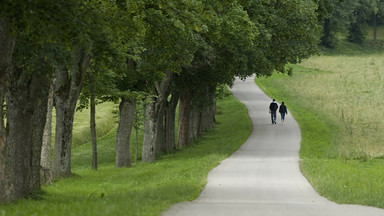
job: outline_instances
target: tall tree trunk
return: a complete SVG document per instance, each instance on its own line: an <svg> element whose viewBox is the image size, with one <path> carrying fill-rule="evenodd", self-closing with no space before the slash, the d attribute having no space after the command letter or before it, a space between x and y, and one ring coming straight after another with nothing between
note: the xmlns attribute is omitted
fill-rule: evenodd
<svg viewBox="0 0 384 216"><path fill-rule="evenodd" d="M54 84L55 80L52 80L50 87L48 99L47 108L46 123L44 129L42 146L41 159L41 166L47 169L51 170L51 162L52 164L51 155L51 146L52 118L53 104L53 100Z"/></svg>
<svg viewBox="0 0 384 216"><path fill-rule="evenodd" d="M176 109L179 99L179 93L176 93L172 95L170 100L167 104L166 110L165 125L165 140L166 152L171 152L175 150L176 149L175 136L175 121Z"/></svg>
<svg viewBox="0 0 384 216"><path fill-rule="evenodd" d="M181 93L180 99L179 108L179 112L178 133L178 145L179 147L183 147L189 144L190 140L190 133L189 129L190 123L189 125L190 120L190 116L192 109L192 100L193 96L191 91L187 89L187 91L182 94Z"/></svg>
<svg viewBox="0 0 384 216"><path fill-rule="evenodd" d="M139 142L138 144L139 139L138 141L138 136L139 134L138 133L139 127L136 127L135 125L135 132L136 138L135 136L136 141L135 152L135 164L137 164L138 158Z"/></svg>
<svg viewBox="0 0 384 216"><path fill-rule="evenodd" d="M169 95L169 87L173 78L173 72L166 72L166 77L160 82L156 82L156 95L158 96L153 98L153 102L149 105L147 105L145 112L146 117L144 123L144 138L143 143L142 162L151 162L155 161L156 150L157 152L164 148L165 143L164 128L164 119L166 102Z"/></svg>
<svg viewBox="0 0 384 216"><path fill-rule="evenodd" d="M9 86L6 93L7 115L7 121L6 154L4 161L6 166L5 170L11 172L9 175L11 182L8 182L11 188L4 188L9 191L7 196L11 199L15 199L23 197L31 192L40 190L40 164L42 141L43 134L47 109L47 103L49 88L49 83L45 75L34 71L32 75L20 68L14 68L9 76Z"/></svg>
<svg viewBox="0 0 384 216"><path fill-rule="evenodd" d="M4 109L3 105L5 101L5 85L2 83L0 83L0 105L1 103L0 110L0 203L1 203L12 200L11 194L13 189L13 186L10 177L11 177L11 173L9 168L8 163L6 163L8 155L9 154L6 148L6 132L4 122ZM0 71L1 74L4 71ZM3 78L1 77L0 77L1 80Z"/></svg>
<svg viewBox="0 0 384 216"><path fill-rule="evenodd" d="M373 16L373 46L375 46L377 41L377 16L375 13Z"/></svg>
<svg viewBox="0 0 384 216"><path fill-rule="evenodd" d="M44 128L47 109L47 103L49 88L49 83L47 76L44 72L27 71L23 68L13 68L11 61L15 43L15 39L8 34L5 19L0 19L0 96L1 110L0 114L1 118L0 125L0 202L8 202L25 196L31 192L40 190L40 162L43 132ZM6 126L4 126L3 103L5 98L6 104ZM44 59L41 64L45 64Z"/></svg>
<svg viewBox="0 0 384 216"><path fill-rule="evenodd" d="M47 185L51 184L52 169L51 150L51 145L52 125L52 121L53 101L54 85L55 79L53 79L50 85L48 98L46 120L44 128L42 142L41 159L40 163L41 167L41 171L40 175L41 179L41 183Z"/></svg>
<svg viewBox="0 0 384 216"><path fill-rule="evenodd" d="M36 74L32 76L31 87L28 91L33 104L32 127L32 173L30 183L31 191L36 191L40 190L41 181L40 177L41 165L41 159L42 143L45 125L46 125L47 105L49 96L50 82L44 74ZM21 133L18 130L17 133Z"/></svg>
<svg viewBox="0 0 384 216"><path fill-rule="evenodd" d="M166 78L160 82L156 83L157 100L155 104L156 113L154 113L153 119L155 119L156 123L156 143L155 145L157 154L158 153L163 152L167 152L166 137L166 111L170 90L169 88L173 79L173 74L174 73L170 72L165 73L167 74Z"/></svg>
<svg viewBox="0 0 384 216"><path fill-rule="evenodd" d="M55 146L53 164L53 177L66 177L71 175L71 155L72 133L73 123L76 103L80 94L85 73L90 61L90 56L86 52L84 48L77 48L72 55L73 64L69 71L65 66L57 66L56 71L55 97L56 113L56 129Z"/></svg>
<svg viewBox="0 0 384 216"><path fill-rule="evenodd" d="M195 138L198 139L202 138L203 134L201 133L203 133L202 128L202 112L201 110L197 110L196 115L195 123L194 134Z"/></svg>
<svg viewBox="0 0 384 216"><path fill-rule="evenodd" d="M155 116L156 122L156 142L155 146L156 148L156 152L159 153L166 152L166 138L165 134L166 130L166 124L165 120L166 116L166 101L165 101L160 104L158 104L157 109L158 107L158 111L156 114L156 118Z"/></svg>
<svg viewBox="0 0 384 216"><path fill-rule="evenodd" d="M144 127L144 137L143 144L142 157L142 161L147 163L154 162L155 160L156 153L156 149L155 149L157 133L156 128L156 120L154 119L153 118L155 110L154 106L156 106L152 103L148 104L145 108Z"/></svg>
<svg viewBox="0 0 384 216"><path fill-rule="evenodd" d="M216 102L215 91L208 91L206 96L209 102L208 106L203 110L202 115L201 125L203 133L205 131L207 131L213 129L215 120L216 106Z"/></svg>
<svg viewBox="0 0 384 216"><path fill-rule="evenodd" d="M6 128L4 124L4 118L3 107L7 88L9 84L8 77L12 70L12 56L14 48L15 39L9 35L7 29L9 28L5 19L0 18L0 102L1 106L0 117L0 179L0 203L15 200L18 196L15 191L14 184L13 165L12 161L13 157L13 152L10 152L11 148L8 147L6 142L7 138L7 133Z"/></svg>
<svg viewBox="0 0 384 216"><path fill-rule="evenodd" d="M116 144L116 168L123 167L130 167L131 165L130 141L132 127L134 120L134 114L136 106L136 100L130 100L122 98L119 108L120 112L120 116L119 125L117 133Z"/></svg>
<svg viewBox="0 0 384 216"><path fill-rule="evenodd" d="M90 126L92 145L92 170L97 170L98 163L97 160L97 143L96 126L96 122L95 117L96 113L95 104L95 97L94 82L94 78L92 74L89 75L90 99Z"/></svg>
<svg viewBox="0 0 384 216"><path fill-rule="evenodd" d="M189 142L193 142L194 141L198 138L199 122L199 113L200 113L198 108L193 105L192 104L192 109L190 114L189 123Z"/></svg>

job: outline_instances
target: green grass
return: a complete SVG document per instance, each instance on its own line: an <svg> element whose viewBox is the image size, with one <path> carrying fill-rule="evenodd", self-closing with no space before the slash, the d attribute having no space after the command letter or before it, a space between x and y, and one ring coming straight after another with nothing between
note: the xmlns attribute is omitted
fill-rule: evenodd
<svg viewBox="0 0 384 216"><path fill-rule="evenodd" d="M353 204L359 204L384 208L384 179L383 174L384 164L384 160L370 159L372 160L352 160L330 159L306 159L301 162L301 169L310 182L314 185L317 191L322 195L338 203Z"/></svg>
<svg viewBox="0 0 384 216"><path fill-rule="evenodd" d="M38 199L24 199L12 204L0 206L0 215L77 215L81 216L94 215L158 215L172 204L177 202L193 200L197 197L206 183L207 173L243 144L251 132L252 126L244 106L237 101L234 97L230 96L218 101L218 107L221 113L217 118L217 123L214 130L204 134L204 138L184 149L172 154L162 156L154 163L149 164L139 163L131 168L114 169L114 154L115 133L110 133L99 140L99 171L90 171L90 144L85 144L73 149L73 177L56 181L52 186L44 187L44 194Z"/></svg>
<svg viewBox="0 0 384 216"><path fill-rule="evenodd" d="M302 172L320 194L338 203L353 203L374 206L384 208L384 163L383 159L384 149L382 142L382 132L384 128L384 112L382 112L384 93L383 89L384 85L384 54L377 53L369 54L356 51L355 55L334 54L313 57L299 65L293 66L295 72L292 77L278 73L269 78L262 77L255 80L268 95L286 103L289 110L298 122L302 132L302 139L300 152Z"/></svg>
<svg viewBox="0 0 384 216"><path fill-rule="evenodd" d="M118 105L110 102L105 102L96 106L96 131L97 137L101 137L111 132L111 130L116 128L117 122L116 118L112 112L114 110L118 110ZM75 147L87 143L91 141L90 126L90 113L89 109L83 109L85 110L75 112L74 122L73 124L73 128L72 146ZM55 110L53 110L52 137L52 141L54 141L55 131Z"/></svg>

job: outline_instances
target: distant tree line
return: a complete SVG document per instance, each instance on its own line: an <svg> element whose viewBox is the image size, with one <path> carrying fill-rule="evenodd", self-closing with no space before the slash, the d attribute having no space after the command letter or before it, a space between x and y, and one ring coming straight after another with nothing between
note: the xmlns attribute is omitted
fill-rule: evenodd
<svg viewBox="0 0 384 216"><path fill-rule="evenodd" d="M329 12L324 19L323 30L323 36L321 39L321 44L326 47L331 48L335 47L338 41L337 34L341 33L346 35L347 41L358 44L362 44L366 38L366 27L368 26L372 27L372 44L376 46L377 40L377 26L384 24L384 0L331 0L329 2Z"/></svg>
<svg viewBox="0 0 384 216"><path fill-rule="evenodd" d="M91 107L91 118L93 158L93 169L97 169L97 149L95 129L95 104L106 101L119 102L119 122L116 140L116 167L131 166L130 139L132 127L137 127L135 111L142 103L145 116L142 121L145 131L141 158L143 162L154 162L157 154L170 152L188 145L192 141L201 137L203 131L210 130L214 125L217 88L223 85L232 85L235 77L245 78L252 75L270 75L275 69L284 72L286 63L295 63L316 53L321 33L321 26L330 6L328 0L271 0L265 1L243 0L169 0L165 1L151 0L71 0L59 1L37 0L32 1L16 0L2 0L0 4L0 105L0 198L0 202L8 202L24 197L30 193L40 190L41 182L40 176L41 166L51 171L54 178L71 176L71 151L74 114L77 105ZM49 128L53 105L56 111L56 122L53 161L50 156ZM179 104L179 121L175 122L176 105ZM178 123L177 140L175 142L175 127Z"/></svg>

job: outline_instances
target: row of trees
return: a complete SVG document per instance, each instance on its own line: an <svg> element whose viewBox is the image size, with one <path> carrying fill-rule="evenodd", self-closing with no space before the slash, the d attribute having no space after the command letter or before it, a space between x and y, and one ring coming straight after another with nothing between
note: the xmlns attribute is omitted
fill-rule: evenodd
<svg viewBox="0 0 384 216"><path fill-rule="evenodd" d="M0 4L0 101L3 107L0 111L0 202L7 202L23 197L31 192L40 190L40 169L43 134L50 108L46 104L54 104L56 111L56 131L52 171L53 177L63 177L71 175L71 144L74 113L79 97L90 101L93 117L95 101L115 100L119 102L120 118L116 141L116 167L130 166L131 161L129 140L137 101L145 101L144 135L142 161L153 162L156 158L156 153L173 151L177 146L182 147L202 136L202 131L213 127L216 88L222 84L231 85L236 77L244 78L251 75L269 75L275 69L283 71L286 63L295 63L317 51L321 21L327 10L327 1L315 0L270 0L266 1L242 0L169 0L165 1L149 0L68 0L55 2L44 0L25 1L21 0L3 0ZM175 144L175 111L179 103L178 139ZM50 88L55 102L49 101ZM94 156L94 169L98 163ZM95 139L93 147L96 153Z"/></svg>
<svg viewBox="0 0 384 216"><path fill-rule="evenodd" d="M362 44L366 38L365 29L367 26L371 26L373 30L372 35L373 35L372 42L374 46L376 44L377 26L384 23L384 0L336 0L334 1L330 1L329 8L330 13L327 16L324 22L324 34L322 38L322 44L329 48L335 47L337 43L337 39L336 35L340 33L346 34L348 41L353 43Z"/></svg>

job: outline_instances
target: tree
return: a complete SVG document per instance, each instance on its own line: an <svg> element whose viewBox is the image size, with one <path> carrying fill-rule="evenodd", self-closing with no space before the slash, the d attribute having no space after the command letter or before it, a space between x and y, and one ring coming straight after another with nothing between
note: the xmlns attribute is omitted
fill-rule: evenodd
<svg viewBox="0 0 384 216"><path fill-rule="evenodd" d="M0 77L1 81L0 98L2 106L5 98L6 110L6 126L4 122L5 116L2 109L0 129L0 202L8 202L23 197L32 192L40 190L40 162L42 139L46 113L50 78L52 74L52 65L48 62L51 58L49 51L52 46L47 43L48 39L44 36L50 29L50 23L53 14L49 12L58 5L43 4L43 1L26 2L22 1L3 1L1 5L0 30L1 43L0 52ZM42 26L40 29L35 26Z"/></svg>
<svg viewBox="0 0 384 216"><path fill-rule="evenodd" d="M195 48L196 42L194 37L201 24L196 21L198 17L197 10L201 6L201 2L189 1L153 1L141 4L136 16L141 17L146 30L143 36L143 45L146 49L140 55L140 60L138 63L138 70L151 74L148 80L154 80L155 84L150 94L155 96L147 99L154 102L146 107L146 116L144 125L145 131L142 155L142 161L147 162L151 162L155 160L156 151L160 152L164 143L164 116L167 99L169 95L169 88L174 75L181 72L181 66L190 64Z"/></svg>
<svg viewBox="0 0 384 216"><path fill-rule="evenodd" d="M95 85L94 76L91 74L89 74L89 81L90 101L90 125L92 144L92 168L93 170L97 170L98 165L97 154L97 141L96 136L97 138L96 131L96 111L95 92Z"/></svg>
<svg viewBox="0 0 384 216"><path fill-rule="evenodd" d="M53 101L53 95L54 85L55 79L52 79L50 85L49 94L48 98L47 107L47 111L46 120L44 128L42 145L41 160L40 164L41 162L42 169L45 169L46 174L50 176L51 176L52 170L51 148L52 144L51 136L52 134L52 121ZM48 183L50 182L47 182L43 181L43 182Z"/></svg>
<svg viewBox="0 0 384 216"><path fill-rule="evenodd" d="M10 29L8 22L10 22L5 18L1 17L0 20L0 82L0 98L1 108L0 119L1 117L0 126L0 190L0 202L5 202L15 199L23 195L17 193L13 186L15 182L14 177L14 172L13 167L9 166L9 162L13 162L14 158L11 158L11 154L8 149L7 136L5 122L4 120L5 116L3 104L4 104L7 90L8 76L10 74L10 70L12 70L12 56L14 48L14 37L11 36L9 31Z"/></svg>
<svg viewBox="0 0 384 216"><path fill-rule="evenodd" d="M339 0L341 1L331 1L330 13L325 17L324 24L324 33L322 39L322 45L331 48L335 47L337 42L335 35L339 33L347 34L347 40L353 43L363 43L365 36L365 26L368 24L372 25L373 29L373 46L376 42L376 32L377 24L382 22L383 13L384 9L382 0L353 0L345 1Z"/></svg>
<svg viewBox="0 0 384 216"><path fill-rule="evenodd" d="M377 25L383 22L384 12L384 1L380 0L370 0L368 3L371 10L371 17L368 17L368 22L372 25L373 29L373 34L372 42L373 46L375 46L377 41Z"/></svg>
<svg viewBox="0 0 384 216"><path fill-rule="evenodd" d="M60 65L56 66L55 100L56 114L56 123L55 146L53 164L53 177L67 177L71 175L71 167L70 165L71 157L72 134L74 115L77 101L81 91L86 69L89 65L90 61L90 54L85 47L80 46L73 49L71 56L72 62L70 66Z"/></svg>
<svg viewBox="0 0 384 216"><path fill-rule="evenodd" d="M99 40L107 40L111 39L103 36L110 31L107 23L110 17L103 16L108 6L108 2L94 0L96 1L78 2L73 5L68 5L66 9L70 18L67 23L59 23L68 31L67 33L71 37L61 37L58 39L61 46L58 47L56 55L61 57L55 61L56 79L55 91L56 119L56 131L53 170L53 177L65 177L71 175L71 155L72 133L73 119L77 101L81 92L86 75L86 71L91 64L91 58L96 55L103 43Z"/></svg>
<svg viewBox="0 0 384 216"><path fill-rule="evenodd" d="M369 3L363 0L359 0L361 1L358 1L356 6L353 11L353 15L352 18L353 18L349 27L348 32L347 40L353 43L362 44L365 38L365 35L364 28L367 22L367 20L370 15L370 6L366 3Z"/></svg>

